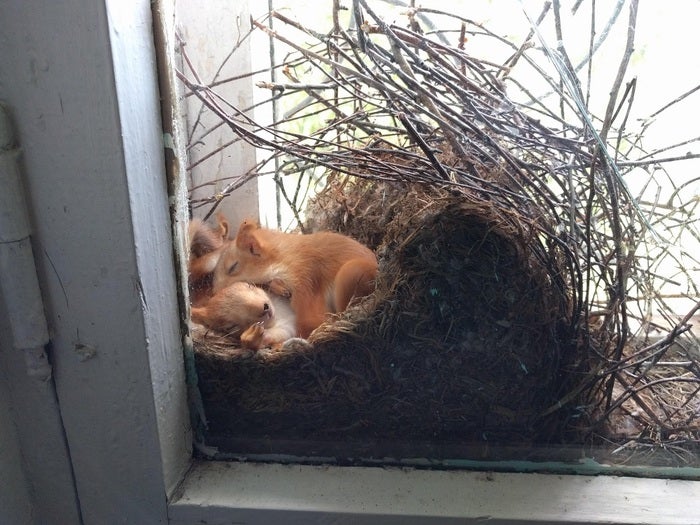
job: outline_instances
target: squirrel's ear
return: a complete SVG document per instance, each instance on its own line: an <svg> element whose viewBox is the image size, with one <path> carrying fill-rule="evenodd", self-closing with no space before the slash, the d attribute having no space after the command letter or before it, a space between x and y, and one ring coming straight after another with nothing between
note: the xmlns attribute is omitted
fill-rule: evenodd
<svg viewBox="0 0 700 525"><path fill-rule="evenodd" d="M236 239L236 246L241 250L249 253L255 256L260 256L262 253L262 247L260 242L254 232L259 229L257 223L250 221L245 221L240 225Z"/></svg>
<svg viewBox="0 0 700 525"><path fill-rule="evenodd" d="M219 232L222 240L228 240L230 229L229 223L225 216L221 213L217 214L217 218L219 226Z"/></svg>
<svg viewBox="0 0 700 525"><path fill-rule="evenodd" d="M256 221L250 219L246 219L240 224L237 235L240 236L243 234L249 233L255 230L260 229Z"/></svg>

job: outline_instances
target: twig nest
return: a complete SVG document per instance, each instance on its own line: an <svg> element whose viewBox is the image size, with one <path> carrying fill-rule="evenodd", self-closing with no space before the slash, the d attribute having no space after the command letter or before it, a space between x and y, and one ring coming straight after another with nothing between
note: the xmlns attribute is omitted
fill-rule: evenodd
<svg viewBox="0 0 700 525"><path fill-rule="evenodd" d="M531 247L537 242L535 225L520 211L504 212L459 191L356 180L350 185L329 186L313 203L309 213L318 228L333 226L376 248L381 262L376 292L311 334L312 347L288 347L272 353L251 355L231 353L229 362L206 367L206 352L199 353L206 394L215 404L222 403L231 414L231 423L217 430L227 435L254 436L262 434L290 440L312 436L318 440L351 440L518 443L555 439L565 426L560 412L551 410L572 385L570 374L579 361L571 336L570 297L556 276L561 274L555 253L548 259L534 256ZM343 206L329 203L342 198Z"/></svg>

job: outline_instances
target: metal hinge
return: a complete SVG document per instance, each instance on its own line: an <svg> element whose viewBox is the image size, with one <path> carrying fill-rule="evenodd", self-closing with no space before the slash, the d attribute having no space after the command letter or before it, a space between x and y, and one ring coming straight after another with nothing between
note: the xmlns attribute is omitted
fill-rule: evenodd
<svg viewBox="0 0 700 525"><path fill-rule="evenodd" d="M31 233L22 184L19 160L21 152L16 143L14 130L6 107L0 103L0 189L0 271L0 299L6 310L11 330L12 344L15 349L24 353L28 375L46 381L51 378L52 370L45 351L49 338L43 303L40 291L30 238Z"/></svg>

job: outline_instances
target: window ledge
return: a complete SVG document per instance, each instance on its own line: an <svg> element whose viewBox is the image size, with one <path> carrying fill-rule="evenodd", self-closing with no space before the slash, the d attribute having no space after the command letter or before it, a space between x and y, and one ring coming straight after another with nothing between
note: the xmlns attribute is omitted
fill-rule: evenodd
<svg viewBox="0 0 700 525"><path fill-rule="evenodd" d="M169 507L170 525L250 523L305 524L312 523L357 524L480 523L487 520L492 524L545 523L696 524L700 513L700 482L691 481L605 476L594 477L562 475L420 470L392 468L318 466L245 463L197 462L191 469Z"/></svg>

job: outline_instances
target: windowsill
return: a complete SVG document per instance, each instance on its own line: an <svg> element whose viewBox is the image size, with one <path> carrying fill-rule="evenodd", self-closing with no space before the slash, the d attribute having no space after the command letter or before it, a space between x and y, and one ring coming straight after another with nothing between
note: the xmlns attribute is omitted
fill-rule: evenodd
<svg viewBox="0 0 700 525"><path fill-rule="evenodd" d="M697 524L700 513L700 482L691 481L605 476L591 477L587 476L420 470L393 468L314 466L251 463L195 462L169 507L171 525L242 523L250 524L365 523L399 524L412 523L475 523L489 520L492 524L521 523L554 523Z"/></svg>

